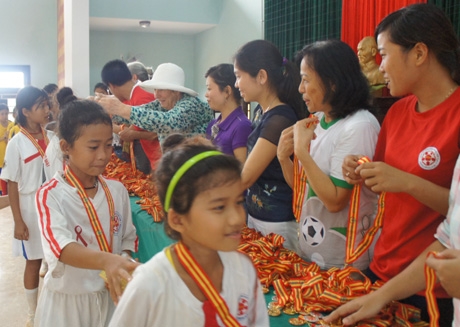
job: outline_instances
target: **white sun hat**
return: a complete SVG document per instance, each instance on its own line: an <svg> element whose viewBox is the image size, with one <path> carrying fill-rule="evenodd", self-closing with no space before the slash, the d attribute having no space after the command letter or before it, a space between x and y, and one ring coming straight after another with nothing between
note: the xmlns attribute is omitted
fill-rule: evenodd
<svg viewBox="0 0 460 327"><path fill-rule="evenodd" d="M192 96L196 96L199 94L191 89L184 87L185 75L183 69L177 65L172 63L163 63L158 66L155 71L153 75L151 80L145 81L139 84L141 88L151 93L153 93L155 89L160 90L170 90L182 92L186 93Z"/></svg>

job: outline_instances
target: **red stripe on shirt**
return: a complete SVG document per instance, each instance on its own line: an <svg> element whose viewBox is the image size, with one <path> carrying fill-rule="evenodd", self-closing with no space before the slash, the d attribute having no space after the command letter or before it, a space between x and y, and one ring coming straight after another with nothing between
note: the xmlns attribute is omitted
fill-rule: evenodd
<svg viewBox="0 0 460 327"><path fill-rule="evenodd" d="M59 245L59 244L55 238L51 229L50 212L49 208L46 203L47 201L48 194L51 189L55 188L58 182L57 180L53 178L47 183L42 186L39 190L36 195L36 203L40 219L40 223L42 228L42 234L49 244L51 250L58 259L62 250ZM40 202L40 198L42 199Z"/></svg>
<svg viewBox="0 0 460 327"><path fill-rule="evenodd" d="M41 156L39 152L35 153L35 154L28 157L24 159L24 163L27 163L31 161L36 158Z"/></svg>

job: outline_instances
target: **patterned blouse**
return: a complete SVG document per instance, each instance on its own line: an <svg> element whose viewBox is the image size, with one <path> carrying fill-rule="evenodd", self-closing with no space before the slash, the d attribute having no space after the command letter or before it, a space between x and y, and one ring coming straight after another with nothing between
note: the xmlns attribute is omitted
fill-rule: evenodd
<svg viewBox="0 0 460 327"><path fill-rule="evenodd" d="M193 97L187 94L183 94L182 98L178 101L172 109L168 110L162 108L160 102L157 100L141 106L133 106L130 115L130 123L143 129L157 133L161 144L169 134L176 133L180 133L189 136L200 134L205 134L208 123L214 118L213 111L209 108L208 104L203 102L196 97ZM118 122L120 117L117 117Z"/></svg>

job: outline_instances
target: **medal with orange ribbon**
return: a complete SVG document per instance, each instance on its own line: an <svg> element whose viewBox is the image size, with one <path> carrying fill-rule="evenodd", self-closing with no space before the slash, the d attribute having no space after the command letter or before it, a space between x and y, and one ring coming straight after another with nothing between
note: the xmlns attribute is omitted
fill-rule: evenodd
<svg viewBox="0 0 460 327"><path fill-rule="evenodd" d="M434 269L425 264L424 270L426 282L426 288L425 295L427 304L427 308L430 319L430 327L434 327L438 326L439 316L439 311L436 299L434 294L434 290L436 283L437 278ZM427 253L427 257L431 255L437 258L437 252L431 251Z"/></svg>
<svg viewBox="0 0 460 327"><path fill-rule="evenodd" d="M241 327L238 321L231 314L226 303L212 283L209 277L198 263L184 244L179 241L174 248L179 261L184 268L216 310L217 313L226 327Z"/></svg>
<svg viewBox="0 0 460 327"><path fill-rule="evenodd" d="M87 213L92 228L101 251L112 252L113 232L114 228L115 210L113 198L107 185L103 178L99 176L97 178L105 193L109 207L110 223L110 243L109 243L102 227L96 211L93 205L80 181L71 170L69 166L66 166L64 175L68 183L72 186L76 188Z"/></svg>
<svg viewBox="0 0 460 327"><path fill-rule="evenodd" d="M45 152L42 148L38 143L37 141L25 128L21 126L20 129L20 130L32 143L38 151L40 155L44 160L46 165L49 166L49 164L45 154ZM43 128L41 128L41 132L46 145L48 145L49 141L49 140Z"/></svg>
<svg viewBox="0 0 460 327"><path fill-rule="evenodd" d="M382 192L379 197L377 213L373 225L365 234L363 238L355 248L356 239L359 214L359 206L360 202L361 186L360 184L356 184L353 189L350 202L346 244L346 255L345 262L347 266L357 260L371 245L377 232L382 227L382 220L384 209L385 192ZM356 161L360 165L371 160L365 156Z"/></svg>

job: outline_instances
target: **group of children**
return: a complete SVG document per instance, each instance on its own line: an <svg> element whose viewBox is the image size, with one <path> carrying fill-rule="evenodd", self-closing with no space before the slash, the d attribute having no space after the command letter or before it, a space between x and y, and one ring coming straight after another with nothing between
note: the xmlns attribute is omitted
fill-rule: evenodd
<svg viewBox="0 0 460 327"><path fill-rule="evenodd" d="M112 120L100 105L90 100L73 99L61 108L57 132L64 165L45 183L43 169L50 164L45 148L53 134L42 127L48 122L50 107L47 93L30 85L18 93L16 103L20 132L8 142L1 178L7 181L14 222L15 253L26 257L24 281L29 308L29 324L37 326L173 326L185 324L195 326L268 326L268 315L257 274L249 259L236 251L246 219L243 190L251 186L249 195L272 197L276 190L257 183L252 173L265 159L290 187L294 188L293 166L300 164L307 173L310 196L306 195L302 225L327 211L327 217L338 224L344 208L348 208L351 186L363 183L370 191L386 194L384 222L375 249L367 275L388 281L380 290L345 304L324 320L332 322L342 316L345 326L376 314L389 301L403 299L427 312L424 296L410 296L424 289L423 267L427 253L432 250L441 251L426 261L437 273L442 285L436 291L441 318L438 324L460 326L460 314L458 286L459 249L459 148L460 65L455 34L445 15L433 6L421 4L404 8L386 17L378 26L375 34L382 57L381 67L393 97L413 94L399 101L389 112L381 129L366 109L367 91L359 93L360 80L350 80L358 66L356 59L347 63L342 77L339 57L352 58L340 41L318 42L301 50L299 91L308 107L316 116L302 120L283 93L270 94L263 86L274 78L264 69L249 73L247 59L267 44L256 41L243 46L235 57L236 84L246 101L260 100L263 111L255 134L248 137L249 156L242 171L238 159L219 152L215 147L196 140L181 140L178 144L168 145L155 172L155 180L165 213L165 230L176 242L142 265L131 259L137 240L127 193L121 183L101 177L112 152ZM276 222L260 221L258 202L249 203L249 223L256 227L270 229ZM338 250L331 245L310 259L335 264L335 257L326 251ZM38 298L39 267L43 257L49 265L41 294ZM280 59L279 79L290 74L291 65ZM362 162L363 155L373 156L374 162ZM447 293L454 298L455 315ZM339 150L331 148L331 144L344 144ZM296 239L290 239L290 246L296 248ZM275 128L281 135L273 141ZM282 118L276 123L269 117ZM451 204L448 211L449 186ZM99 275L103 270L106 282ZM274 212L275 207L263 209Z"/></svg>

